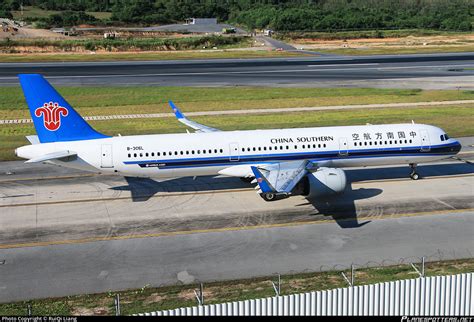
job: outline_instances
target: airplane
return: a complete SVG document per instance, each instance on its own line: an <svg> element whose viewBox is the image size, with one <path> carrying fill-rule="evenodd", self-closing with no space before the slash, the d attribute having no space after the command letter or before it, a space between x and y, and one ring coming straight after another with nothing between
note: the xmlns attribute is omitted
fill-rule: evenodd
<svg viewBox="0 0 474 322"><path fill-rule="evenodd" d="M343 168L351 167L408 164L411 168L410 178L417 181L420 177L415 168L418 163L435 161L451 157L461 150L460 142L449 137L443 129L430 125L409 123L404 124L370 125L259 130L233 131L224 131L197 123L189 119L170 101L170 105L178 121L196 131L191 133L123 136L108 136L94 130L52 86L39 74L19 74L19 79L37 134L26 138L32 144L16 148L16 156L27 159L26 163L44 162L71 168L106 174L152 178L168 178L222 175L236 177L254 184L258 194L266 201L274 201L300 194L307 198L320 197L344 192L347 182Z"/></svg>

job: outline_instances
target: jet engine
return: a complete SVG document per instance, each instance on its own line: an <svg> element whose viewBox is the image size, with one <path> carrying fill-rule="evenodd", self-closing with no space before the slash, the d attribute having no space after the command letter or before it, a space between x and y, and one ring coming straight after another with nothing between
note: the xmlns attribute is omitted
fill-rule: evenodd
<svg viewBox="0 0 474 322"><path fill-rule="evenodd" d="M345 173L342 169L334 168L319 168L318 170L307 174L299 183L295 188L293 194L300 194L308 198L317 197L321 197L344 192L347 182Z"/></svg>

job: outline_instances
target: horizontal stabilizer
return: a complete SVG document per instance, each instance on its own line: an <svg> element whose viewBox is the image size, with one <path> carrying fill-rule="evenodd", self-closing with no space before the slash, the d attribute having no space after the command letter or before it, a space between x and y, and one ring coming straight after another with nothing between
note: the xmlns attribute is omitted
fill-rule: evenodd
<svg viewBox="0 0 474 322"><path fill-rule="evenodd" d="M26 136L27 140L33 145L37 144L41 144L40 143L39 139L37 135L28 135L30 136Z"/></svg>
<svg viewBox="0 0 474 322"><path fill-rule="evenodd" d="M77 154L78 153L67 150L63 151L60 151L46 154L42 156L28 160L24 163L35 163L47 161L64 158L73 156L77 156Z"/></svg>

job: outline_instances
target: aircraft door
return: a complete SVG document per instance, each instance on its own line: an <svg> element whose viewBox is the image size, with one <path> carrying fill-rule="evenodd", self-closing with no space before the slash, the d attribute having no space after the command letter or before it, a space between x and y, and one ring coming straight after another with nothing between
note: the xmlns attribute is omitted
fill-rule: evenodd
<svg viewBox="0 0 474 322"><path fill-rule="evenodd" d="M110 144L103 144L101 147L101 168L112 168L114 167L113 160L112 149L112 145Z"/></svg>
<svg viewBox="0 0 474 322"><path fill-rule="evenodd" d="M421 151L424 152L430 151L431 146L430 143L429 135L427 130L420 130L421 144Z"/></svg>
<svg viewBox="0 0 474 322"><path fill-rule="evenodd" d="M340 138L339 139L339 155L340 157L344 157L348 155L348 145L347 138L343 137L342 137Z"/></svg>
<svg viewBox="0 0 474 322"><path fill-rule="evenodd" d="M236 142L234 142L229 144L229 155L230 161L239 161L240 157L239 150L239 144Z"/></svg>

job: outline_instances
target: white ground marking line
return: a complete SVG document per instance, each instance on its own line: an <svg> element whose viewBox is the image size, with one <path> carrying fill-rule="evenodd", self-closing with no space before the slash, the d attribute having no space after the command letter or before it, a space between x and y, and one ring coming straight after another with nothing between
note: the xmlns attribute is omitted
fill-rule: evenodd
<svg viewBox="0 0 474 322"><path fill-rule="evenodd" d="M440 203L454 210L455 210L457 209L453 206L443 201L438 198L434 197L433 200L435 200L435 201Z"/></svg>
<svg viewBox="0 0 474 322"><path fill-rule="evenodd" d="M307 67L324 67L341 66L367 66L380 65L380 63L363 63L361 64L353 63L351 64L321 64L307 65Z"/></svg>

